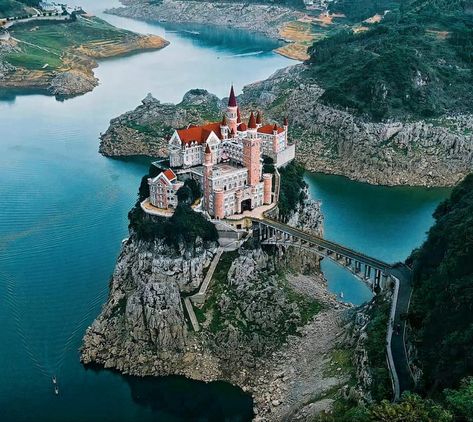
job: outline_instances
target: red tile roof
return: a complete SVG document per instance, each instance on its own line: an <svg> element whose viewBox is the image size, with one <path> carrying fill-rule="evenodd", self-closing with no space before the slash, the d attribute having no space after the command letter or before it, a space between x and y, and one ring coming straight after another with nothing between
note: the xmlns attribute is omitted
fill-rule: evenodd
<svg viewBox="0 0 473 422"><path fill-rule="evenodd" d="M175 174L171 169L168 169L163 172L164 174L167 178L170 181L174 180L177 176Z"/></svg>
<svg viewBox="0 0 473 422"><path fill-rule="evenodd" d="M238 130L243 132L246 131L247 131L247 125L245 123L241 123L239 126L239 129Z"/></svg>
<svg viewBox="0 0 473 422"><path fill-rule="evenodd" d="M269 134L273 134L273 133L276 129L278 134L283 133L284 129L280 127L277 127L276 123L274 126L270 124L258 128L260 129L256 130L260 133Z"/></svg>
<svg viewBox="0 0 473 422"><path fill-rule="evenodd" d="M261 124L262 122L261 114L262 113L258 112L256 118L256 122L257 124Z"/></svg>
<svg viewBox="0 0 473 422"><path fill-rule="evenodd" d="M217 122L218 123L211 123L206 125L200 126L193 126L186 129L177 130L178 135L180 139L182 144L188 144L192 142L196 142L200 144L204 143L208 138L213 131L219 139L223 139L222 138L220 127L221 123Z"/></svg>

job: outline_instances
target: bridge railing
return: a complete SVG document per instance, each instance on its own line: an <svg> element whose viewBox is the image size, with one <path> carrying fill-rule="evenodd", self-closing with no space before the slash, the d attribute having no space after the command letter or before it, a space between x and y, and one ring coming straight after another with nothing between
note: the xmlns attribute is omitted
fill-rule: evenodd
<svg viewBox="0 0 473 422"><path fill-rule="evenodd" d="M274 220L265 215L263 219L256 218L252 218L253 221L264 224L279 230L288 232L289 234L294 233L300 238L304 240L311 241L321 246L341 253L342 254L350 256L355 259L368 263L385 271L389 271L392 267L392 265L354 250L341 245L335 242L308 233L304 231Z"/></svg>

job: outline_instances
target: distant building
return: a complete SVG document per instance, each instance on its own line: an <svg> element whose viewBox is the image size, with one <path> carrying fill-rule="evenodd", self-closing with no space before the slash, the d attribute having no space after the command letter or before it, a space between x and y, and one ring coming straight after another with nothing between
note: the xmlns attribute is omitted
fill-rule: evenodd
<svg viewBox="0 0 473 422"><path fill-rule="evenodd" d="M202 207L212 218L220 219L273 203L272 186L272 174L262 174L262 155L272 157L277 167L283 166L294 159L295 147L287 143L288 121L285 117L282 127L275 124L262 125L261 113L251 113L247 124L242 121L234 90L232 86L226 111L221 121L199 126L191 126L185 129L176 130L169 141L169 159L171 170L167 170L149 181L151 195L150 203L160 208L176 207L178 198L163 200L163 193L161 186L167 183L167 193L176 192L180 183L169 177L178 173L182 179L192 177L199 182L203 190Z"/></svg>

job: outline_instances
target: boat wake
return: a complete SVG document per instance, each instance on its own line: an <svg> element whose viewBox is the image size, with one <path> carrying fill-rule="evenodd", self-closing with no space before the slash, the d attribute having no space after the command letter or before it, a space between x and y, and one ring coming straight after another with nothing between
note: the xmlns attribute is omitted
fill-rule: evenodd
<svg viewBox="0 0 473 422"><path fill-rule="evenodd" d="M250 56L254 56L259 55L265 52L262 50L259 51L246 53L237 54L228 56L222 56L222 58L233 58Z"/></svg>

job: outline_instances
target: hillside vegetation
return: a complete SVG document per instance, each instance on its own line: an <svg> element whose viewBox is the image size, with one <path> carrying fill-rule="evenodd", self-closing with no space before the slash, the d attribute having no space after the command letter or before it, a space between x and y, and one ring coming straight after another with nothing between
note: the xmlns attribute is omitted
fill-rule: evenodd
<svg viewBox="0 0 473 422"><path fill-rule="evenodd" d="M353 31L352 27L348 27L314 44L310 50L310 73L326 90L321 99L326 103L353 110L376 120L391 118L424 118L435 117L445 113L473 111L472 81L473 48L473 2L469 0L406 0L402 2L393 0L338 0L331 6L333 11L345 13L350 22L366 19L376 13L384 15L380 23L362 23L361 31Z"/></svg>
<svg viewBox="0 0 473 422"><path fill-rule="evenodd" d="M450 198L439 206L434 215L436 223L429 232L428 238L424 245L410 257L415 267L415 286L410 315L410 321L415 331L420 362L423 373L424 389L431 394L436 393L447 387L454 388L458 387L462 378L473 375L473 213L473 175L470 175L454 190Z"/></svg>
<svg viewBox="0 0 473 422"><path fill-rule="evenodd" d="M27 13L29 7L38 7L40 0L0 0L0 18L5 17L18 16L23 15Z"/></svg>
<svg viewBox="0 0 473 422"><path fill-rule="evenodd" d="M315 421L336 422L348 421L365 422L390 421L394 422L417 421L433 422L446 421L473 422L473 221L473 173L453 190L451 197L439 205L434 214L436 222L429 232L426 242L410 256L408 263L414 267L414 291L408 318L415 335L415 343L418 354L417 364L423 371L423 378L416 394L406 392L398 404L387 401L389 391L377 389L373 395L374 403L361 405L354 399L336 399L333 413L317 417ZM378 358L369 353L370 367L385 356L379 348L382 339L371 338L372 345L378 345ZM370 337L376 334L376 329L368 333ZM375 329L376 321L370 323ZM381 325L386 326L385 320Z"/></svg>

